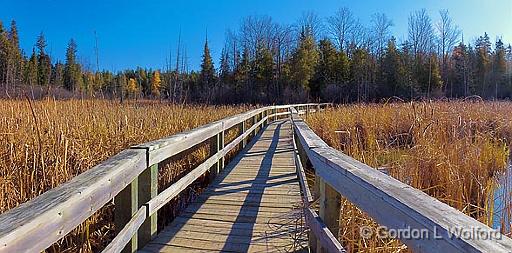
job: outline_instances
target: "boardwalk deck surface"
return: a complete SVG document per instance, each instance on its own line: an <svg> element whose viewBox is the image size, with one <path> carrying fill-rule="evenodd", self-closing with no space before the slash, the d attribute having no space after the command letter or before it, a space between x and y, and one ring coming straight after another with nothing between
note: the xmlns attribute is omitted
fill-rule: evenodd
<svg viewBox="0 0 512 253"><path fill-rule="evenodd" d="M270 124L220 173L215 181L178 217L141 251L146 252L302 252L307 246L307 235L304 233L300 189L295 170L291 125L289 121L277 121Z"/></svg>

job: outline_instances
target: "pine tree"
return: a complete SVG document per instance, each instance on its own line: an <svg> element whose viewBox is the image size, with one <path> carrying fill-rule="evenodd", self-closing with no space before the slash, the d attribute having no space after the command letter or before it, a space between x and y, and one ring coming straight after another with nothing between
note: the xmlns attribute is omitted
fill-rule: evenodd
<svg viewBox="0 0 512 253"><path fill-rule="evenodd" d="M255 103L269 98L268 91L271 85L273 77L273 68L274 64L272 54L270 50L265 46L260 43L256 51L255 58L251 65L251 75L252 87L247 87L253 91L256 95L252 96L253 100L252 102Z"/></svg>
<svg viewBox="0 0 512 253"><path fill-rule="evenodd" d="M9 55L9 59L11 68L10 69L11 73L10 75L11 79L10 83L14 85L18 84L21 80L22 76L23 63L23 59L20 48L19 43L19 38L17 26L15 21L13 20L11 23L9 34L10 48Z"/></svg>
<svg viewBox="0 0 512 253"><path fill-rule="evenodd" d="M334 85L337 83L338 69L338 53L335 47L331 41L327 39L324 39L319 42L319 60L318 65L316 69L314 77L310 82L312 97L317 98L321 95L319 92L329 85Z"/></svg>
<svg viewBox="0 0 512 253"><path fill-rule="evenodd" d="M219 76L220 82L224 85L231 83L231 72L229 64L230 61L229 56L229 55L224 47L221 54L220 65L220 71Z"/></svg>
<svg viewBox="0 0 512 253"><path fill-rule="evenodd" d="M203 53L202 60L200 75L200 87L203 92L206 89L211 89L215 83L215 71L213 63L208 45L208 40L206 40L204 45L204 49Z"/></svg>
<svg viewBox="0 0 512 253"><path fill-rule="evenodd" d="M491 61L490 57L491 45L488 35L484 32L484 36L481 36L477 39L475 47L476 51L476 75L477 84L479 87L479 94L482 96L486 96L491 93L492 94L490 85L488 80L489 78L490 63Z"/></svg>
<svg viewBox="0 0 512 253"><path fill-rule="evenodd" d="M75 91L81 87L80 83L81 77L81 72L80 65L77 63L76 58L77 46L74 40L72 38L68 44L66 51L66 60L64 70L64 87L69 90Z"/></svg>
<svg viewBox="0 0 512 253"><path fill-rule="evenodd" d="M495 49L493 57L493 79L495 87L495 92L494 97L497 98L503 97L504 94L499 94L505 92L505 85L506 63L506 52L505 47L501 39L497 39L495 46Z"/></svg>
<svg viewBox="0 0 512 253"><path fill-rule="evenodd" d="M35 48L33 48L31 57L29 59L25 67L25 69L24 82L32 86L37 84L38 82L38 65L37 56L35 50Z"/></svg>
<svg viewBox="0 0 512 253"><path fill-rule="evenodd" d="M43 33L41 32L37 39L36 46L38 50L38 84L44 86L48 86L50 81L51 73L51 60L49 56L50 55L47 55L45 51L47 44L46 40Z"/></svg>
<svg viewBox="0 0 512 253"><path fill-rule="evenodd" d="M2 22L0 20L0 84L4 84L6 88L9 80L8 76L9 72L9 52L11 47L7 32L4 30Z"/></svg>
<svg viewBox="0 0 512 253"><path fill-rule="evenodd" d="M396 47L396 43L393 37L388 43L384 56L382 67L382 78L383 84L378 89L378 96L382 98L393 96L398 96L400 97L407 96L407 86L405 78L405 69L402 63L400 53Z"/></svg>
<svg viewBox="0 0 512 253"><path fill-rule="evenodd" d="M310 90L310 80L312 79L319 57L316 45L311 32L307 30L303 30L300 35L298 47L293 56L292 72L294 76L293 77L293 81L298 85L306 90Z"/></svg>
<svg viewBox="0 0 512 253"><path fill-rule="evenodd" d="M244 48L239 64L237 65L233 75L235 92L238 96L237 101L238 102L248 101L246 97L251 91L250 89L247 89L249 80L249 76L251 67L250 62L249 56L249 52L247 48Z"/></svg>
<svg viewBox="0 0 512 253"><path fill-rule="evenodd" d="M52 72L51 83L57 87L62 87L64 82L64 66L61 62L57 61L57 62L52 70Z"/></svg>

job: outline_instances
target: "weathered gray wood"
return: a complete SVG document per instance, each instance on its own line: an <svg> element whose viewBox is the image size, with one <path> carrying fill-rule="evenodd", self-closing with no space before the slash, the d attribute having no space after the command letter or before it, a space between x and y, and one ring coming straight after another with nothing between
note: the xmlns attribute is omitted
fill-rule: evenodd
<svg viewBox="0 0 512 253"><path fill-rule="evenodd" d="M126 245L133 242L133 238L137 236L137 232L138 230L146 219L146 207L142 206L119 232L109 245L101 252L106 253L115 253L128 250L127 249Z"/></svg>
<svg viewBox="0 0 512 253"><path fill-rule="evenodd" d="M322 220L316 213L312 208L307 207L304 211L306 221L313 234L316 234L315 238L310 238L310 240L318 238L319 245L315 243L311 245L310 243L310 248L314 247L315 250L320 244L326 252L332 253L338 252L346 252L342 246L337 239L332 233L328 227L324 224Z"/></svg>
<svg viewBox="0 0 512 253"><path fill-rule="evenodd" d="M170 137L135 146L141 149L132 149L123 151L101 164L78 176L66 183L47 192L20 206L0 215L0 251L16 252L33 251L42 251L73 229L109 201L136 178L148 165L154 165L207 140L211 137L240 123L271 109L277 109L277 107L264 107L208 124L192 130L174 135ZM149 162L146 158L146 149L149 154ZM280 108L289 108L291 105L285 105ZM266 119L271 116L267 114Z"/></svg>
<svg viewBox="0 0 512 253"><path fill-rule="evenodd" d="M264 120L258 122L249 128L247 132L244 133L236 138L231 142L213 155L200 165L156 196L146 203L148 207L148 211L150 215L156 213L159 209L184 190L198 178L206 172L207 170L213 166L230 151L235 147L253 131L257 126L262 124Z"/></svg>
<svg viewBox="0 0 512 253"><path fill-rule="evenodd" d="M220 157L219 153L215 154L193 170L173 184L167 188L155 197L154 197L146 203L150 215L156 214L157 211L180 193L189 186L209 169L212 167L210 166L217 164Z"/></svg>
<svg viewBox="0 0 512 253"><path fill-rule="evenodd" d="M472 231L478 231L499 236L498 232L415 188L409 186L329 147L305 124L298 118L294 117L295 130L300 141L306 149L307 156L312 163L319 176L334 189L371 216L380 224L395 229L410 228L428 232L427 238L415 239L399 238L413 250L419 252L512 252L512 239L504 236L499 239L493 238L485 240L473 238L464 238L454 235L453 229L460 228Z"/></svg>
<svg viewBox="0 0 512 253"><path fill-rule="evenodd" d="M323 221L332 233L336 239L338 238L339 232L339 224L340 206L340 202L341 198L339 193L329 185L325 183L325 182L321 176L319 176L319 191L320 197L319 201L320 205L319 212L319 216Z"/></svg>
<svg viewBox="0 0 512 253"><path fill-rule="evenodd" d="M282 122L273 122L252 142L244 152L240 154L220 173L215 181L167 228L151 243L144 250L149 252L167 250L161 247L155 247L156 244L176 247L175 251L182 247L191 247L199 251L205 251L210 250L243 252L258 249L262 251L281 251L292 248L286 246L297 242L292 233L302 234L301 222L294 223L295 219L300 219L300 213L292 214L302 209L294 210L294 206L299 209L301 200L293 158L293 143L289 137L291 128L290 123L277 127ZM223 157L230 149L235 147L250 133L268 120L271 114L263 117L243 134L224 147L218 154ZM257 166L250 169L244 166L238 167L246 161ZM274 173L271 167L283 165L287 164ZM305 246L304 237L302 243L298 242L301 248ZM278 148L284 150L279 153L274 153ZM279 130L279 137L273 132ZM271 152L263 152L268 150L272 146ZM242 172L236 173L240 167ZM295 189L290 191L285 189ZM278 231L273 230L278 227Z"/></svg>
<svg viewBox="0 0 512 253"><path fill-rule="evenodd" d="M107 203L127 185L137 177L146 166L145 152L141 150L125 150L99 165L94 167L69 181L19 206L0 215L0 252L41 252L65 235Z"/></svg>
<svg viewBox="0 0 512 253"><path fill-rule="evenodd" d="M158 164L154 164L144 171L139 175L138 180L138 197L139 207L153 198L158 195ZM140 249L155 237L157 232L157 213L153 213L150 217L148 217L142 225L137 233L137 240L138 248Z"/></svg>
<svg viewBox="0 0 512 253"><path fill-rule="evenodd" d="M116 227L116 233L120 233L120 232L130 221L133 215L137 212L139 204L138 197L138 179L136 178L117 195L114 200L115 205L114 220ZM138 248L138 237L135 233L130 240L123 249L122 252L135 252Z"/></svg>
<svg viewBox="0 0 512 253"><path fill-rule="evenodd" d="M216 158L216 162L210 167L209 172L209 178L210 182L214 180L219 172L220 172L220 164L219 160L217 156L218 151L221 149L221 139L220 134L217 134L212 137L211 137L209 142L210 148L210 156L215 156Z"/></svg>
<svg viewBox="0 0 512 253"><path fill-rule="evenodd" d="M240 123L239 124L239 129L240 135L243 135L246 131L246 124L245 120ZM241 150L246 147L247 143L247 139L245 137L240 144L240 150Z"/></svg>

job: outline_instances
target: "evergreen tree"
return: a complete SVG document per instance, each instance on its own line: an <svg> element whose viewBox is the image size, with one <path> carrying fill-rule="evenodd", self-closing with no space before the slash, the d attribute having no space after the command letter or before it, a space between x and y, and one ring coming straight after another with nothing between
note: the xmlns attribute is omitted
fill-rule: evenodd
<svg viewBox="0 0 512 253"><path fill-rule="evenodd" d="M495 49L493 57L493 80L495 88L495 92L494 97L496 98L503 97L508 92L505 81L506 67L506 51L503 42L498 38L495 45Z"/></svg>
<svg viewBox="0 0 512 253"><path fill-rule="evenodd" d="M7 32L4 30L2 22L0 20L0 83L5 85L7 89L7 86L9 69L8 71L9 61L9 55L10 47L11 47Z"/></svg>
<svg viewBox="0 0 512 253"><path fill-rule="evenodd" d="M44 34L41 32L37 39L36 46L38 53L37 60L38 58L38 84L44 86L48 86L50 81L51 73L51 60L49 56L50 55L47 55L45 51L47 44Z"/></svg>
<svg viewBox="0 0 512 253"><path fill-rule="evenodd" d="M264 99L270 99L268 92L271 85L273 78L273 69L274 65L273 58L272 54L269 48L261 44L257 47L255 58L251 65L251 71L252 87L248 87L256 94L252 98L252 103L255 103Z"/></svg>
<svg viewBox="0 0 512 253"><path fill-rule="evenodd" d="M491 87L488 80L489 78L490 63L491 61L490 57L491 45L488 35L485 32L484 36L481 36L477 39L475 47L476 51L476 69L477 81L479 88L478 94L482 96L488 96L491 91Z"/></svg>
<svg viewBox="0 0 512 253"><path fill-rule="evenodd" d="M37 56L35 50L35 48L33 48L31 57L25 67L25 73L24 82L27 84L32 86L37 84L38 82L38 65Z"/></svg>
<svg viewBox="0 0 512 253"><path fill-rule="evenodd" d="M19 38L17 26L15 21L13 20L11 23L9 34L9 39L10 45L8 53L8 66L9 78L8 82L12 85L16 85L21 81L23 64L23 60L21 52L19 45Z"/></svg>
<svg viewBox="0 0 512 253"><path fill-rule="evenodd" d="M406 71L402 63L401 55L396 46L395 38L392 38L388 43L384 56L382 67L382 80L383 82L379 88L378 86L378 96L382 98L394 96L403 97L407 97L407 81L404 77L406 76Z"/></svg>
<svg viewBox="0 0 512 253"><path fill-rule="evenodd" d="M81 72L80 65L77 63L76 58L77 46L74 40L72 38L68 44L66 51L66 60L64 68L64 87L69 90L75 91L81 87Z"/></svg>
<svg viewBox="0 0 512 253"><path fill-rule="evenodd" d="M299 87L309 91L311 87L310 86L310 81L313 77L315 70L319 57L318 50L310 30L303 30L300 35L298 47L294 53L292 61L292 68L293 80Z"/></svg>
<svg viewBox="0 0 512 253"><path fill-rule="evenodd" d="M220 82L224 85L231 83L231 78L230 63L229 55L226 50L225 47L222 51L221 55L220 64L220 71L219 76Z"/></svg>
<svg viewBox="0 0 512 253"><path fill-rule="evenodd" d="M235 68L233 79L234 78L235 93L238 97L237 101L239 102L248 101L247 97L251 90L247 89L249 80L249 76L251 67L249 56L249 50L246 48L244 48L239 64Z"/></svg>
<svg viewBox="0 0 512 253"><path fill-rule="evenodd" d="M470 66L469 63L469 55L467 46L462 43L455 47L452 53L453 68L451 76L452 84L450 88L449 93L450 97L465 97L470 95L469 82L468 83L469 72L468 70Z"/></svg>
<svg viewBox="0 0 512 253"><path fill-rule="evenodd" d="M208 40L206 40L204 45L204 49L202 59L200 74L200 86L202 92L206 89L212 89L215 83L215 71L213 62L211 57L210 52L208 45Z"/></svg>
<svg viewBox="0 0 512 253"><path fill-rule="evenodd" d="M64 82L64 65L58 61L52 70L52 74L51 83L57 87L62 87Z"/></svg>

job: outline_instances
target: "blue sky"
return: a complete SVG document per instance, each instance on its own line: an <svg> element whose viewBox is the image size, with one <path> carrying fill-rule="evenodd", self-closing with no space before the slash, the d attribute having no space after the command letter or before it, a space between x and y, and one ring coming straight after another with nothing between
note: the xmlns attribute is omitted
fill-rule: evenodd
<svg viewBox="0 0 512 253"><path fill-rule="evenodd" d="M394 21L393 33L400 41L406 38L407 28L407 19L410 12L423 8L427 9L434 21L438 20L438 10L448 9L454 21L463 30L465 39L471 42L486 31L493 42L498 35L507 43L512 43L512 0L407 0L385 1L374 0L368 1L322 0L260 0L248 1L244 0L206 1L193 0L183 1L156 0L138 1L133 0L115 1L100 1L96 0L82 1L46 0L31 1L25 0L0 0L0 19L6 26L13 19L17 20L23 51L30 53L38 34L43 30L48 42L48 50L55 59L64 59L65 48L70 38L74 38L78 44L79 55L83 62L89 62L90 67L95 69L94 43L94 31L98 34L100 65L100 69L117 70L139 66L150 68L163 68L170 49L175 53L180 28L183 42L186 46L190 69L199 69L206 28L212 53L217 64L227 28L237 28L242 18L251 15L268 15L278 22L288 24L294 23L304 11L314 11L322 18L330 16L340 7L348 7L365 24L369 23L372 13L383 12Z"/></svg>

